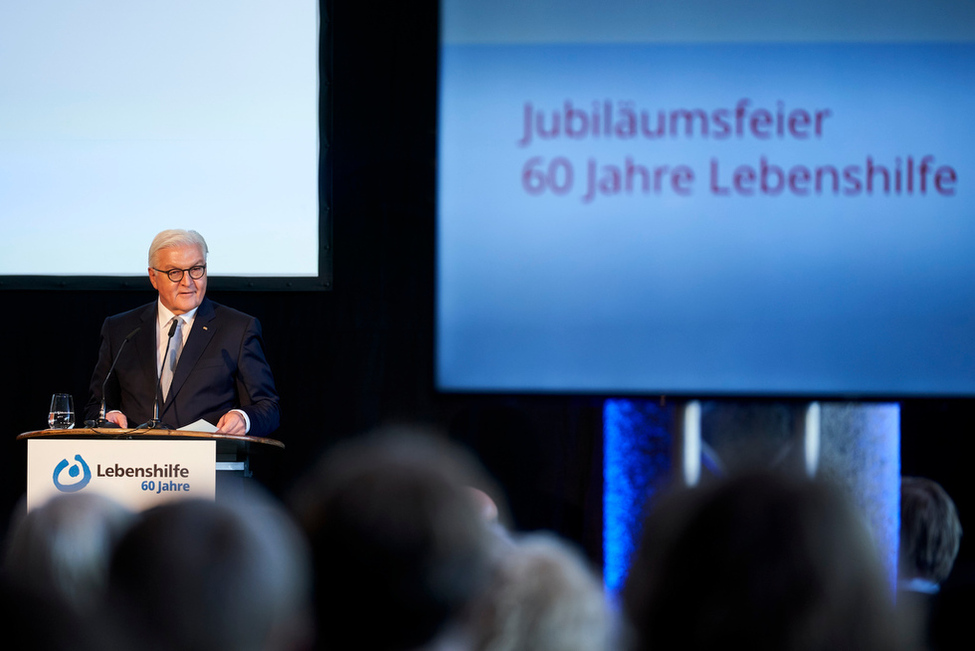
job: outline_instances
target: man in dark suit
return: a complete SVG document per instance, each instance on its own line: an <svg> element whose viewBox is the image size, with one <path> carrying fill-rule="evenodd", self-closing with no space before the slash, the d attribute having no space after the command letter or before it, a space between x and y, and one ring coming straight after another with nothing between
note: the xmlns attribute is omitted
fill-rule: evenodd
<svg viewBox="0 0 975 651"><path fill-rule="evenodd" d="M279 399L265 355L260 323L253 317L206 299L206 243L196 231L168 230L157 235L149 249L149 280L158 293L158 301L106 319L102 327L99 357L90 384L91 397L86 411L89 419L98 418L105 384L106 419L124 428L152 420L159 384L159 421L177 429L204 419L225 434L267 436L277 428L280 420ZM106 376L117 355L118 361L106 384ZM127 339L127 350L120 349Z"/></svg>

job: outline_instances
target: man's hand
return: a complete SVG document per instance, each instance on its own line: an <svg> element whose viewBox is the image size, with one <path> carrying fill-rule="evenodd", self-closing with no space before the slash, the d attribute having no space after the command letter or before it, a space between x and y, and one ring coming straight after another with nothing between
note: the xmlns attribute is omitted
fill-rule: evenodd
<svg viewBox="0 0 975 651"><path fill-rule="evenodd" d="M118 411L111 411L106 414L105 419L117 425L121 428L126 429L128 428L128 423L127 418L122 412Z"/></svg>
<svg viewBox="0 0 975 651"><path fill-rule="evenodd" d="M220 433L235 435L246 435L246 423L242 415L235 411L230 411L221 417L217 424L217 431Z"/></svg>

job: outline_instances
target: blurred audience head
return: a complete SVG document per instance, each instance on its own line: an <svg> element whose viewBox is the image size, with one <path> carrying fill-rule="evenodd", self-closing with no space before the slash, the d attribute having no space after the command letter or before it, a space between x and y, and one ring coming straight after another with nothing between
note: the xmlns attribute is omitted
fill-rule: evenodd
<svg viewBox="0 0 975 651"><path fill-rule="evenodd" d="M533 534L517 539L498 560L487 587L471 609L470 631L474 651L604 651L613 647L616 628L601 584L583 556L574 548L552 535Z"/></svg>
<svg viewBox="0 0 975 651"><path fill-rule="evenodd" d="M93 493L57 495L38 507L17 517L8 535L2 568L7 581L18 589L37 593L39 598L57 600L85 614L98 606L104 590L110 559L114 546L135 517L130 511L109 498Z"/></svg>
<svg viewBox="0 0 975 651"><path fill-rule="evenodd" d="M491 529L494 511L478 492L491 484L476 461L462 450L435 436L409 429L387 429L346 441L331 450L296 493L294 507L311 541L315 566L315 608L319 647L328 649L385 650L414 649L433 644L455 625L461 612L484 584L495 543L501 539ZM497 506L497 495L489 501Z"/></svg>
<svg viewBox="0 0 975 651"><path fill-rule="evenodd" d="M723 648L777 651L887 651L908 648L915 642L914 633L897 626L893 611L893 591L884 574L878 550L863 521L843 493L827 483L763 472L746 474L704 487L677 491L655 506L645 524L642 545L632 566L625 593L626 611L638 639L638 648L659 651L691 651Z"/></svg>
<svg viewBox="0 0 975 651"><path fill-rule="evenodd" d="M7 651L100 651L106 649L115 649L115 639L110 628L104 625L101 618L80 612L55 595L43 594L19 583L12 582L9 577L3 575L0 579L0 629L7 631L3 640L3 648Z"/></svg>
<svg viewBox="0 0 975 651"><path fill-rule="evenodd" d="M903 477L901 481L900 576L903 581L920 580L937 586L947 578L951 571L960 547L962 528L954 502L944 489L935 481L919 477Z"/></svg>
<svg viewBox="0 0 975 651"><path fill-rule="evenodd" d="M306 544L297 526L280 506L262 492L245 490L238 497L216 501L193 499L178 500L149 509L120 542L112 561L109 578L109 614L119 622L128 644L136 648L194 650L273 651L306 648L311 641L309 561Z"/></svg>

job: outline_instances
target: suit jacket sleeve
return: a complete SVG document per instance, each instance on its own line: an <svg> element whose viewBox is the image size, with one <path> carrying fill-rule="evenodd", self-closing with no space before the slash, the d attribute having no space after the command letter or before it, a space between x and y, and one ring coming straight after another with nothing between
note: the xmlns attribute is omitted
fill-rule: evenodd
<svg viewBox="0 0 975 651"><path fill-rule="evenodd" d="M89 400L86 406L85 415L86 421L99 418L102 396L102 388L112 361L112 350L108 319L103 322L100 334L100 346L97 361L90 381L89 394ZM107 411L117 407L119 400L117 382L111 383L105 387Z"/></svg>
<svg viewBox="0 0 975 651"><path fill-rule="evenodd" d="M266 358L260 323L257 319L251 318L243 336L239 355L236 382L241 409L247 413L251 426L248 434L255 436L266 436L278 428L280 421L279 397L276 390L271 370Z"/></svg>

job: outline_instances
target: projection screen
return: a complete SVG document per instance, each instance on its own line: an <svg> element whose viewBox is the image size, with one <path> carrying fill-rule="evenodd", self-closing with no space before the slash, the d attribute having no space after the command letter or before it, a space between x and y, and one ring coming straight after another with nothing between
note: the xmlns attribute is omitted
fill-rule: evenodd
<svg viewBox="0 0 975 651"><path fill-rule="evenodd" d="M38 0L3 3L0 7L0 207L3 235L0 239L0 287L83 287L131 276L145 276L148 243L163 228L192 228L202 233L210 245L210 265L215 281L234 275L258 281L257 287L323 288L332 270L323 256L330 233L319 206L319 3L315 0L217 0L155 4L122 1Z"/></svg>
<svg viewBox="0 0 975 651"><path fill-rule="evenodd" d="M438 162L436 383L443 391L778 396L975 396L975 128L975 10L970 2L913 0L800 2L691 0L680 2L443 0L441 33Z"/></svg>

